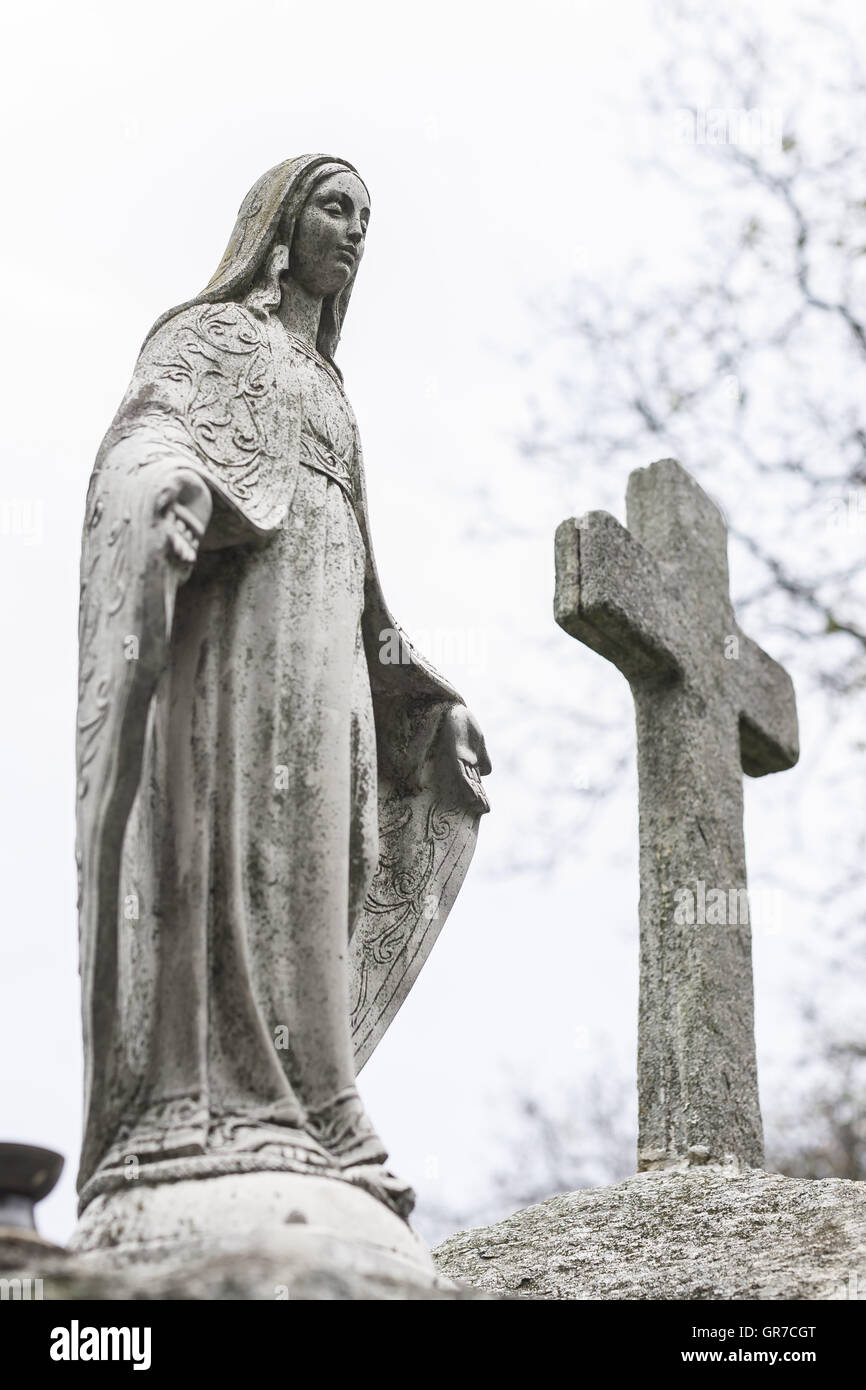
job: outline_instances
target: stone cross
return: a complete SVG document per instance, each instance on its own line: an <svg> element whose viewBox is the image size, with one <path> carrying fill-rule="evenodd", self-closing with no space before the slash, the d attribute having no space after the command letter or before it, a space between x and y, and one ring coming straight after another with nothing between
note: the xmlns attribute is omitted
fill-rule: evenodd
<svg viewBox="0 0 866 1390"><path fill-rule="evenodd" d="M627 493L628 530L609 514L597 511L562 523L557 529L555 619L563 629L614 663L629 680L636 707L640 809L640 989L638 1065L639 1113L638 1169L666 1167L681 1161L763 1163L763 1147L755 1055L753 987L743 828L742 772L756 777L793 767L799 755L794 691L788 674L737 627L729 595L726 524L718 509L677 461L666 459L631 473Z"/></svg>

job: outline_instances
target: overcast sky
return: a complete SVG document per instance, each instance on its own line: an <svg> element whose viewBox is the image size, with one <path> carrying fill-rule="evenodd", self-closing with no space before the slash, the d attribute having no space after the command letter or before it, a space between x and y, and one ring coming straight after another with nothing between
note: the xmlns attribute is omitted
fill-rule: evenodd
<svg viewBox="0 0 866 1390"><path fill-rule="evenodd" d="M362 1089L398 1170L439 1201L467 1201L489 1171L495 1117L490 1102L512 1073L554 1096L606 1049L617 1068L634 1070L637 985L636 803L567 849L554 876L509 879L505 870L527 799L510 755L519 732L501 695L533 634L557 634L551 619L553 514L539 519L537 543L503 559L470 536L483 487L517 520L536 502L513 486L516 441L527 417L528 384L519 358L538 330L530 306L576 272L612 277L641 256L664 278L697 247L699 210L682 191L635 172L634 159L662 136L644 120L639 86L660 58L648 6L640 3L442 3L420 9L379 0L311 6L273 0L173 4L27 4L4 18L4 437L3 516L30 516L33 525L5 523L0 543L6 676L0 695L5 769L0 846L5 921L0 999L0 1137L46 1143L67 1155L65 1180L40 1212L43 1233L63 1241L75 1221L73 1184L80 1135L81 1071L74 860L73 750L79 533L92 458L129 380L140 342L156 315L204 286L220 258L244 192L265 169L295 154L318 150L349 158L370 186L373 209L367 249L338 355L364 439L374 541L385 592L401 624L458 687L484 726L495 767L476 860L430 964L362 1077ZM561 634L535 672L540 696L591 676L594 701L620 692L620 676ZM757 945L760 1045L772 1051L767 1023L782 959L771 938ZM780 795L767 780L750 812L760 847ZM784 4L761 6L786 24ZM576 513L598 501L575 497Z"/></svg>

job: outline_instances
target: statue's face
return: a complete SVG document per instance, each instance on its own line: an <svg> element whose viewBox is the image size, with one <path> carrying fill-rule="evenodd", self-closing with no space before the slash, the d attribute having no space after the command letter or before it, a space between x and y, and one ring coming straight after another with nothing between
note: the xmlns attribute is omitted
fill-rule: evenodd
<svg viewBox="0 0 866 1390"><path fill-rule="evenodd" d="M317 297L339 293L349 281L362 255L370 211L366 189L356 175L346 172L329 175L314 190L297 219L291 249L289 273L306 290Z"/></svg>

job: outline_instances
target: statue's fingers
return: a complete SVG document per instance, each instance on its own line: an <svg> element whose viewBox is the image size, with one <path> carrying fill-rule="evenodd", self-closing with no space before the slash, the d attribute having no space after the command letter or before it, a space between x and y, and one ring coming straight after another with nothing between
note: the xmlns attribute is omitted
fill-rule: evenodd
<svg viewBox="0 0 866 1390"><path fill-rule="evenodd" d="M210 520L213 504L209 488L196 472L187 468L176 468L168 473L155 496L154 509L158 515L165 515L170 508L178 514L197 536L203 535Z"/></svg>
<svg viewBox="0 0 866 1390"><path fill-rule="evenodd" d="M195 511L176 500L173 507L174 515L200 539L203 535L206 528L206 522Z"/></svg>
<svg viewBox="0 0 866 1390"><path fill-rule="evenodd" d="M170 547L181 561L186 564L193 564L197 557L197 552L190 542L178 532L170 530L168 538Z"/></svg>

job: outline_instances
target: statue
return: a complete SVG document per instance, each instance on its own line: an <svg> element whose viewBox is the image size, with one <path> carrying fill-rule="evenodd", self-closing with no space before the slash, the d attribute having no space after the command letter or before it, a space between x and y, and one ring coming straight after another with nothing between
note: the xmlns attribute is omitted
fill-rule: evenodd
<svg viewBox="0 0 866 1390"><path fill-rule="evenodd" d="M334 356L366 238L370 196L348 162L316 155L289 160L266 173L245 197L223 260L204 292L160 317L145 342L127 393L99 451L88 492L82 553L78 743L78 849L85 1074L85 1129L79 1179L80 1208L134 1176L144 1184L246 1172L317 1174L357 1184L405 1218L414 1195L386 1166L387 1153L359 1099L355 1077L408 993L463 881L487 803L480 777L491 770L481 733L456 691L413 649L384 604L371 550L359 435Z"/></svg>

